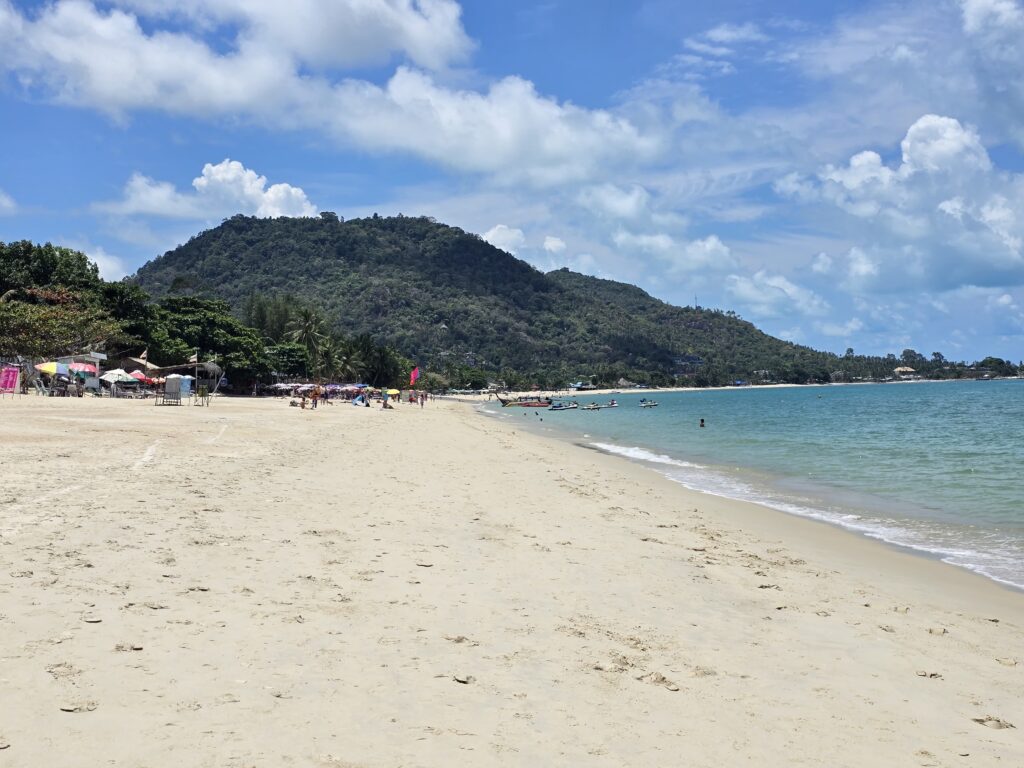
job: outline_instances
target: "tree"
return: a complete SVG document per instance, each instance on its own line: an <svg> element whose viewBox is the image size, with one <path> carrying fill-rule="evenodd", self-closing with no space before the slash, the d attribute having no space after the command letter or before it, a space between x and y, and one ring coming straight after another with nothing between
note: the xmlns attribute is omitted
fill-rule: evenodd
<svg viewBox="0 0 1024 768"><path fill-rule="evenodd" d="M326 337L323 331L324 321L322 315L316 310L310 307L302 307L289 322L287 328L287 340L301 344L307 351L310 360L314 361L318 358L319 348Z"/></svg>
<svg viewBox="0 0 1024 768"><path fill-rule="evenodd" d="M102 347L107 341L124 337L123 327L107 314L84 302L75 294L64 290L46 291L39 289L28 289L26 297L29 301L0 301L0 357L54 358L58 356L78 353Z"/></svg>
<svg viewBox="0 0 1024 768"><path fill-rule="evenodd" d="M266 347L267 358L272 372L285 377L297 377L303 375L309 368L308 352L302 345L291 342L284 342Z"/></svg>
<svg viewBox="0 0 1024 768"><path fill-rule="evenodd" d="M97 290L101 283L97 267L81 252L47 243L43 245L36 245L29 241L24 240L7 244L0 242L0 297L13 290L60 286L75 290Z"/></svg>
<svg viewBox="0 0 1024 768"><path fill-rule="evenodd" d="M257 331L244 325L231 315L226 302L190 296L171 296L160 301L154 310L154 318L143 340L150 349L150 359L158 360L165 365L183 363L198 349L200 357L205 360L215 357L219 365L226 370L235 384L247 388L251 383L269 372L270 364L262 339Z"/></svg>
<svg viewBox="0 0 1024 768"><path fill-rule="evenodd" d="M341 345L335 338L328 336L322 339L317 350L315 370L317 376L330 380L337 376L341 366L340 356Z"/></svg>

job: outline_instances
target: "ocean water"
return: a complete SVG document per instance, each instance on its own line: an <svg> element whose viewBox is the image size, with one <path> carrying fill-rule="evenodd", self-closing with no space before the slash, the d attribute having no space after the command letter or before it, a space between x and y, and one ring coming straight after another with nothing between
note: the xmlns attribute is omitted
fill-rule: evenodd
<svg viewBox="0 0 1024 768"><path fill-rule="evenodd" d="M554 412L484 406L492 415L517 421L647 465L687 487L727 497L757 502L786 512L827 521L894 544L923 552L1024 590L1024 380L985 381L718 390L673 393L635 392L596 397L583 394L575 398L580 404L618 399L618 409ZM658 408L638 408L641 396L658 400Z"/></svg>

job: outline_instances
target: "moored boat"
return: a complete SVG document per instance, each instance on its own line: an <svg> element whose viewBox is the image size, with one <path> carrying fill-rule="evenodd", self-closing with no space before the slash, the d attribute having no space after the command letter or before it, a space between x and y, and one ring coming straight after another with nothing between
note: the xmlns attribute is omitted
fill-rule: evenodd
<svg viewBox="0 0 1024 768"><path fill-rule="evenodd" d="M616 400L611 400L610 402L603 404L599 404L595 402L592 402L582 407L583 410L598 410L618 407L618 404Z"/></svg>
<svg viewBox="0 0 1024 768"><path fill-rule="evenodd" d="M650 408L659 406L657 402L646 398L642 398L639 402L639 406L642 408Z"/></svg>
<svg viewBox="0 0 1024 768"><path fill-rule="evenodd" d="M554 411L573 410L579 408L578 404L574 402L564 403L560 402L556 402L550 406L549 410Z"/></svg>
<svg viewBox="0 0 1024 768"><path fill-rule="evenodd" d="M523 396L516 399L504 399L500 395L496 395L497 399L502 405L502 407L516 407L549 408L553 402L551 398L547 398L532 396Z"/></svg>

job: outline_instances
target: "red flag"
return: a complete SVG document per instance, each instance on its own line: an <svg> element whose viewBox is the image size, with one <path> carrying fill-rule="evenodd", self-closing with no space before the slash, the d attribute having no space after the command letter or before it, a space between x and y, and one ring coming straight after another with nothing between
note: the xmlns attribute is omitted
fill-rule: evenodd
<svg viewBox="0 0 1024 768"><path fill-rule="evenodd" d="M410 387L418 380L420 373L418 365L411 371L410 378Z"/></svg>

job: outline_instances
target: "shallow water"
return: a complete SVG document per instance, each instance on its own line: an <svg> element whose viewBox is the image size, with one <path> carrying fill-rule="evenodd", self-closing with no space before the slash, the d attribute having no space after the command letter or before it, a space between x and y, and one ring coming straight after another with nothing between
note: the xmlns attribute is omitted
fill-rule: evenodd
<svg viewBox="0 0 1024 768"><path fill-rule="evenodd" d="M490 413L578 439L592 447L645 463L685 486L728 497L754 501L788 512L832 522L886 541L926 552L1009 585L1024 588L1024 380L717 390L674 393L640 392L598 397L579 395L578 403L618 401L621 407L590 412L581 410L553 413L530 409L485 407ZM658 408L638 408L641 397L657 399Z"/></svg>

